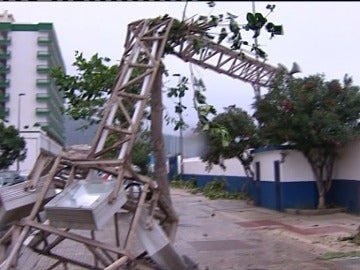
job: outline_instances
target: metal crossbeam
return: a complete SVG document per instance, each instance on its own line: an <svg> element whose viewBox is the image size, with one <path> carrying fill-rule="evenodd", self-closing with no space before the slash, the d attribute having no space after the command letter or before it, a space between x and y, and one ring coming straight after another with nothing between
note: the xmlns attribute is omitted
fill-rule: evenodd
<svg viewBox="0 0 360 270"><path fill-rule="evenodd" d="M205 68L208 68L218 73L222 73L239 80L260 86L269 87L272 80L278 71L278 69L262 61L247 55L243 52L237 52L221 45L215 43L210 40L193 35L185 36L182 43L174 48L173 54L185 61L193 63ZM194 46L195 41L201 48Z"/></svg>

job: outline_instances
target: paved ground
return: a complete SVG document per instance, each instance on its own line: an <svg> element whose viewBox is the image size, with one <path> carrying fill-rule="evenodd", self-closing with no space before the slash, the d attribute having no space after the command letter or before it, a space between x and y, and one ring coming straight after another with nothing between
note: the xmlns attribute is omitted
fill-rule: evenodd
<svg viewBox="0 0 360 270"><path fill-rule="evenodd" d="M329 215L309 216L292 215L252 206L243 201L217 200L209 200L200 195L192 195L178 189L172 189L173 200L180 217L180 222L177 237L176 246L181 254L185 254L197 262L204 269L217 270L234 269L259 270L282 269L286 270L307 269L360 269L360 259L350 257L334 260L319 260L319 256L333 252L341 252L360 251L360 246L339 240L340 237L352 235L360 224L360 217L343 213Z"/></svg>
<svg viewBox="0 0 360 270"><path fill-rule="evenodd" d="M179 254L187 256L199 264L199 269L218 270L298 270L309 270L336 269L343 270L360 269L360 257L347 257L329 260L320 260L319 256L333 252L342 252L346 255L353 251L360 252L360 247L344 241L339 241L339 237L348 236L355 232L360 224L360 216L351 215L344 213L314 216L303 216L277 212L267 209L252 206L243 201L229 200L210 200L200 195L192 195L181 189L172 189L171 193L175 207L180 219L176 241L174 245ZM51 262L45 257L31 253L29 249L24 249L19 262L18 270L47 269ZM85 248L76 247L65 240L59 247L61 254L70 254L85 261L92 262L92 258ZM97 238L110 243L114 243L112 221L104 229L96 233ZM81 269L78 267L68 267L69 270ZM53 269L64 269L60 266Z"/></svg>

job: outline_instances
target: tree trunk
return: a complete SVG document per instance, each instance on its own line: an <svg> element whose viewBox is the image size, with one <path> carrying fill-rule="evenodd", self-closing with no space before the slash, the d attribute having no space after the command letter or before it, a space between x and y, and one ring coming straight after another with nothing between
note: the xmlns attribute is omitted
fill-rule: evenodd
<svg viewBox="0 0 360 270"><path fill-rule="evenodd" d="M324 183L322 183L317 180L315 181L317 181L318 197L318 204L317 208L320 209L324 209L326 207L325 202L325 188L323 184Z"/></svg>
<svg viewBox="0 0 360 270"><path fill-rule="evenodd" d="M330 149L326 148L327 149L313 149L308 152L304 154L311 166L316 182L318 193L318 206L317 204L318 209L322 209L326 207L325 195L329 190L331 186L333 168L335 160L336 153L334 149Z"/></svg>
<svg viewBox="0 0 360 270"><path fill-rule="evenodd" d="M166 157L164 149L164 145L162 128L163 122L163 115L162 92L162 75L164 69L162 65L161 65L157 73L151 95L151 134L153 142L154 150L155 163L154 170L154 177L158 184L159 189L171 205L171 201L169 187L167 176Z"/></svg>

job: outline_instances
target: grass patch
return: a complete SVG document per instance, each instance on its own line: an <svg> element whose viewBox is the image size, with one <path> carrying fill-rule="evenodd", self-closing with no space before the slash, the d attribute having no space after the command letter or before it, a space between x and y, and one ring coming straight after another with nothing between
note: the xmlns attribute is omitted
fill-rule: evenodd
<svg viewBox="0 0 360 270"><path fill-rule="evenodd" d="M194 194L200 192L196 185L196 183L195 179L185 180L182 179L178 177L175 177L170 183L170 187L176 188L180 188L186 190L192 194Z"/></svg>
<svg viewBox="0 0 360 270"><path fill-rule="evenodd" d="M327 252L317 258L323 260L328 260L340 258L351 257L360 257L360 251L351 251L349 252Z"/></svg>

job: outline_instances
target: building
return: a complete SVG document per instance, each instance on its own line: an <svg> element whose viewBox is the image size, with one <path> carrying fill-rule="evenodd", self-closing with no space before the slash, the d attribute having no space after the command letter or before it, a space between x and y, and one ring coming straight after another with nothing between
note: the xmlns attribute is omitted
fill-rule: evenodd
<svg viewBox="0 0 360 270"><path fill-rule="evenodd" d="M62 148L65 143L64 119L61 111L64 105L64 99L57 90L54 82L51 78L49 73L51 68L59 66L64 70L65 69L54 27L52 23L40 23L32 24L15 22L14 17L5 11L0 17L0 118L19 129L21 135L27 141L27 160L12 165L13 169L19 170L26 175L32 168L40 149L44 149L57 154Z"/></svg>

